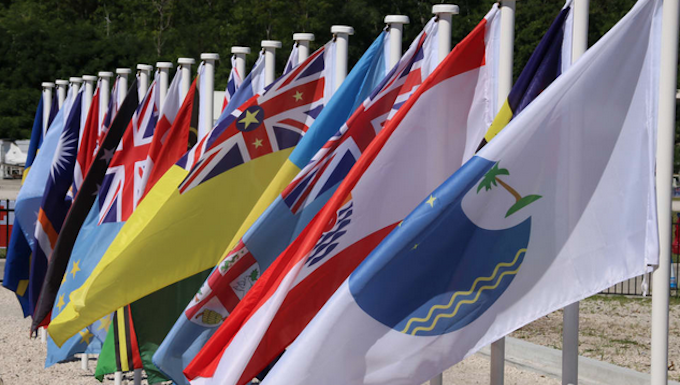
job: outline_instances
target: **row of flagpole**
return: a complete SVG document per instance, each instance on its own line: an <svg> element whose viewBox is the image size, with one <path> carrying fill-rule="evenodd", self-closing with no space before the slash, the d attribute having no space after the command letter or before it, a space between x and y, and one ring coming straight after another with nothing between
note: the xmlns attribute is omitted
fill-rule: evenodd
<svg viewBox="0 0 680 385"><path fill-rule="evenodd" d="M654 290L652 316L652 385L665 384L667 380L667 351L670 250L670 186L672 171L676 84L678 25L678 0L664 0L662 43L664 48L661 60L660 102L658 116L657 177L657 192L660 240L660 265L654 273ZM512 83L515 0L502 0L501 5L501 50L499 67L500 73L496 103L497 109L509 93ZM562 384L578 384L578 302L565 308L564 315ZM70 84L76 89L84 82L86 103L91 102L97 77L85 74L82 78L74 77L69 79L43 83L43 95L46 107L43 112L43 121L45 126L49 118L53 87L56 88L59 105L63 104L66 94L66 86ZM574 0L574 10L572 62L587 50L588 21L588 0ZM451 4L436 4L432 11L438 16L439 34L439 61L443 60L451 48L451 16L458 13L458 7ZM348 26L332 26L331 31L338 42L337 73L338 86L347 74L347 56L348 40L354 29ZM402 55L401 41L403 25L409 23L408 16L390 15L384 18L392 32L390 42L390 65L395 64ZM491 385L502 384L504 367L504 339L491 345ZM212 101L214 88L214 66L219 57L218 53L201 54L201 58L206 64L206 80L200 92ZM279 41L266 40L261 42L265 53L266 73L266 85L274 81L275 50L282 47ZM168 62L160 62L156 64L160 72L161 105L163 104L169 81L169 70L174 66ZM293 35L298 44L300 62L309 55L309 42L314 40L314 34L303 33ZM251 48L234 46L231 52L235 55L237 70L241 76L245 76L245 58ZM108 91L113 74L109 72L99 72L103 96L100 100L100 109L108 105ZM151 65L139 64L140 92L145 92L153 69ZM179 69L189 75L194 59L181 57L178 61ZM213 103L201 103L204 119L213 119ZM115 71L126 84L121 84L122 89L127 89L127 75L131 73L130 69L120 68ZM182 98L189 88L190 76L183 76ZM430 382L434 385L443 383L440 375ZM135 384L141 377L141 372L135 371ZM87 355L83 355L83 367L87 369ZM116 372L116 384L123 377ZM212 127L212 121L206 123Z"/></svg>

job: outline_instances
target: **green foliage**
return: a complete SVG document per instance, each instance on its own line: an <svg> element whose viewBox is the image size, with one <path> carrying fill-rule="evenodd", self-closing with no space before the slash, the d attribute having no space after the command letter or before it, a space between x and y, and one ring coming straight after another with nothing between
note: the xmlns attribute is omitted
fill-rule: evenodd
<svg viewBox="0 0 680 385"><path fill-rule="evenodd" d="M173 61L180 56L199 58L201 52L218 52L223 60L216 68L216 89L225 88L229 69L230 47L234 45L250 46L255 52L263 39L282 40L284 47L277 55L277 68L283 69L294 32L313 32L317 37L311 48L317 48L331 38L330 26L334 24L352 25L356 32L350 39L349 58L352 66L384 27L383 19L386 14L406 14L412 21L404 30L404 47L408 45L432 16L431 5L439 1L405 0L372 1L366 0L234 0L226 1L204 0L185 1L173 0L0 0L0 66L3 76L0 81L0 137L25 138L29 136L42 82L122 67L134 67L138 63L154 64L158 61ZM517 3L515 57L514 74L518 75L536 45L560 10L562 3L549 0L524 0ZM635 0L590 0L591 9L589 41L591 45L614 24L633 4ZM454 44L463 39L490 9L494 0L459 0L460 14L454 17L452 36ZM256 53L248 56L249 66L256 60Z"/></svg>

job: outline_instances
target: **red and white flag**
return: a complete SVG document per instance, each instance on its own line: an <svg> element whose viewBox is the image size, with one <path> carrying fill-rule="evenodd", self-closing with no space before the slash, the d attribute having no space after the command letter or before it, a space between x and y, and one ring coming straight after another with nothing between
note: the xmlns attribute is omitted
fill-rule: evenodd
<svg viewBox="0 0 680 385"><path fill-rule="evenodd" d="M421 201L423 196L438 186L472 156L496 112L495 99L499 20L498 8L496 4L479 25L458 45L405 103L371 143L327 204L301 234L265 272L185 371L192 384L246 384L294 340L338 287L381 240Z"/></svg>

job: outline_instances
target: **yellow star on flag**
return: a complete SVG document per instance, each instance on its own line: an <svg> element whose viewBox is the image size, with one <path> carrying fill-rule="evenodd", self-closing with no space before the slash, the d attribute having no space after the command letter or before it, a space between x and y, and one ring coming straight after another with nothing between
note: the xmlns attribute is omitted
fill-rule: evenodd
<svg viewBox="0 0 680 385"><path fill-rule="evenodd" d="M259 123L259 122L256 116L259 111L253 111L255 112L247 111L246 112L246 116L238 122L243 124L245 125L244 129L248 128L250 124L255 123Z"/></svg>
<svg viewBox="0 0 680 385"><path fill-rule="evenodd" d="M81 338L80 342L85 342L88 346L90 342L90 339L94 336L89 332L90 331L86 329L84 330L79 332L80 336L81 334Z"/></svg>
<svg viewBox="0 0 680 385"><path fill-rule="evenodd" d="M416 250L419 245L419 244L416 243L413 247L412 250Z"/></svg>
<svg viewBox="0 0 680 385"><path fill-rule="evenodd" d="M70 272L73 276L74 279L76 274L76 273L82 270L79 268L79 264L80 260L76 261L75 261L72 268Z"/></svg>
<svg viewBox="0 0 680 385"><path fill-rule="evenodd" d="M108 331L109 328L112 321L111 320L111 316L106 316L101 319L100 320L100 324L97 330L103 330L101 329Z"/></svg>
<svg viewBox="0 0 680 385"><path fill-rule="evenodd" d="M64 294L62 294L59 298L57 305L57 308L58 306L60 313L61 311L63 306L65 306L64 298Z"/></svg>
<svg viewBox="0 0 680 385"><path fill-rule="evenodd" d="M251 144L253 144L255 148L261 147L262 145L262 140L258 139L257 139Z"/></svg>
<svg viewBox="0 0 680 385"><path fill-rule="evenodd" d="M299 91L296 91L296 92L293 96L296 102L297 101L301 101L302 99L302 95L304 94Z"/></svg>
<svg viewBox="0 0 680 385"><path fill-rule="evenodd" d="M434 202L437 198L431 195L430 195L429 199L425 202L428 203L432 208L434 203Z"/></svg>

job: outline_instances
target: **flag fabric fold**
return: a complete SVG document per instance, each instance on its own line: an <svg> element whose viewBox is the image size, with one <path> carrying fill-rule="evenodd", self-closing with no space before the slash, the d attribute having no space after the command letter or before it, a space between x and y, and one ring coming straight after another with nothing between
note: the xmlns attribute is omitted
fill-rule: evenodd
<svg viewBox="0 0 680 385"><path fill-rule="evenodd" d="M374 42L358 62L318 116L310 129L298 144L295 149L249 215L249 217L261 216L259 220L279 224L276 229L268 228L271 239L289 236L284 232L280 232L281 228L296 227L293 222L279 222L277 217L266 219L268 214L259 215L274 198L280 194L282 187L273 181L292 180L295 172L299 172L312 157L313 153L321 148L323 142L340 129L343 123L357 107L360 103L381 81L387 71L384 47L388 39L388 33L382 33ZM205 284L211 293L209 298L202 297L200 310L192 300L186 313L181 313L188 301L184 303L178 314L179 318L163 342L154 356L154 363L176 383L187 383L182 371L217 327L228 311L218 303L210 306L203 306L213 297L238 299L228 282L228 278L221 278L225 271L214 270L210 279ZM251 283L257 278L258 268L249 265L235 275L235 270L230 272L229 276L237 275ZM222 293L216 290L215 279L221 279L226 292ZM283 204L279 196L265 213L274 213L272 206ZM239 293L243 294L249 285L245 283ZM196 315L199 312L201 316L188 318L188 314ZM268 256L272 260L278 253ZM204 288L199 291L207 296ZM258 254L259 259L268 257ZM251 275L243 273L247 270ZM219 264L223 267L224 261Z"/></svg>
<svg viewBox="0 0 680 385"><path fill-rule="evenodd" d="M18 299L25 317L30 316L28 297L26 292L30 271L30 261L31 249L29 244L25 237L18 218L15 217L13 221L13 230L8 244L2 286L14 292ZM42 125L43 113L43 98L41 97L35 114L24 171L22 178L22 185L25 180L41 145L43 141L43 129ZM57 113L59 111L55 111L55 118Z"/></svg>
<svg viewBox="0 0 680 385"><path fill-rule="evenodd" d="M495 4L482 21L421 84L373 139L323 208L295 240L266 270L183 373L195 384L245 384L284 351L332 294L363 259L418 203L423 195L435 188L472 156L494 116L495 108L491 98L497 85L496 62L498 53L499 11Z"/></svg>
<svg viewBox="0 0 680 385"><path fill-rule="evenodd" d="M645 273L651 265L658 265L658 239L654 180L660 46L661 0L640 0L633 9L484 148L423 201L347 279L264 380L264 384L420 384L492 342L527 323L624 280ZM614 195L620 204L610 205Z"/></svg>
<svg viewBox="0 0 680 385"><path fill-rule="evenodd" d="M243 220L294 147L311 125L333 92L326 87L327 69L327 52L335 49L335 43L331 41L313 54L293 71L277 80L261 95L256 95L229 115L227 127L216 136L214 129L202 139L204 151L188 173L185 169L186 156L167 171L133 213L85 283L71 293L71 300L51 323L49 330L55 341L60 343L97 319L156 290L214 266Z"/></svg>

